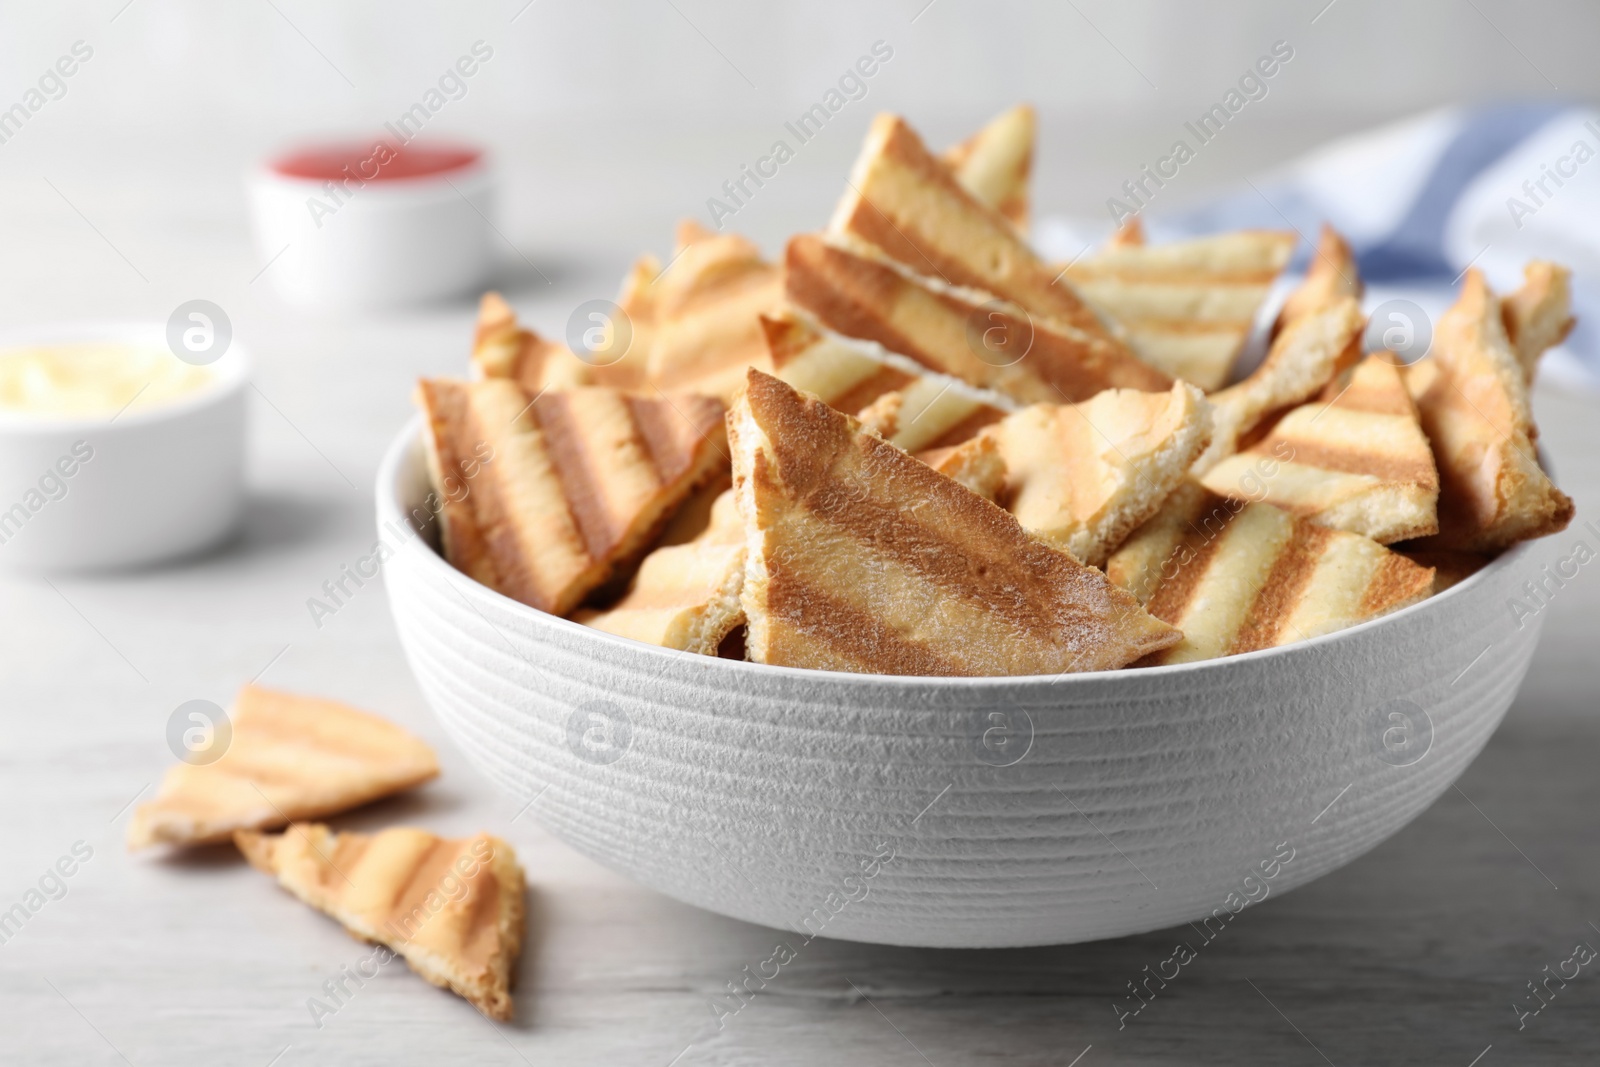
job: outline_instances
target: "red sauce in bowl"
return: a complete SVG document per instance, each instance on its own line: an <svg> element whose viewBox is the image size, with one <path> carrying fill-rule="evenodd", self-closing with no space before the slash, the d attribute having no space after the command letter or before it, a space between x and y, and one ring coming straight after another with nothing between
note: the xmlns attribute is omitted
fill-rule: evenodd
<svg viewBox="0 0 1600 1067"><path fill-rule="evenodd" d="M321 182L354 179L362 182L422 178L463 170L477 163L483 157L480 150L463 146L406 144L397 146L390 140L378 139L368 143L351 143L310 147L292 152L271 162L270 169L278 175Z"/></svg>

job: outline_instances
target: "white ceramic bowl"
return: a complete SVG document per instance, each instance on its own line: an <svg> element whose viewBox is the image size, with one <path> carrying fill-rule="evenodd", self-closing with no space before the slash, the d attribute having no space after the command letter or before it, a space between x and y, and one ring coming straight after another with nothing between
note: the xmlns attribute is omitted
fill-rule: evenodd
<svg viewBox="0 0 1600 1067"><path fill-rule="evenodd" d="M286 175L265 165L250 180L250 195L258 248L268 278L281 295L295 304L328 308L370 308L399 306L477 292L487 283L493 262L493 180L490 168L480 159L472 164L430 176L379 180L330 192L325 181Z"/></svg>
<svg viewBox="0 0 1600 1067"><path fill-rule="evenodd" d="M1195 664L1049 678L934 679L814 672L696 656L632 642L539 612L467 579L415 536L388 564L387 582L400 637L427 699L460 745L491 780L574 847L645 885L713 911L806 935L920 946L997 947L1079 942L1194 922L1219 931L1234 911L1327 873L1378 844L1427 808L1479 752L1511 702L1534 651L1542 615L1518 629L1505 601L1550 555L1538 542L1516 548L1458 587L1388 617L1301 644ZM379 530L392 542L428 492L417 421L392 446L378 479Z"/></svg>
<svg viewBox="0 0 1600 1067"><path fill-rule="evenodd" d="M88 570L133 567L193 553L218 542L236 527L242 510L247 423L248 354L236 342L208 368L212 379L198 390L146 408L135 407L115 416L65 418L0 412L0 567L38 570ZM6 334L0 348L33 343L115 341L166 348L164 323L58 326Z"/></svg>

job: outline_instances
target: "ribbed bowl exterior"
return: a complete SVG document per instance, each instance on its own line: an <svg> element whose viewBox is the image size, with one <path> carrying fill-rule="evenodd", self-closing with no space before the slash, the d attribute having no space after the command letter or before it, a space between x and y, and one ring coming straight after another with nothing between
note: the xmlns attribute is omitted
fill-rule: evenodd
<svg viewBox="0 0 1600 1067"><path fill-rule="evenodd" d="M430 704L474 764L542 824L584 853L646 886L716 912L794 932L908 946L992 947L1084 942L1195 921L1215 930L1239 908L1304 883L1349 862L1413 820L1459 776L1499 723L1529 666L1543 616L1517 620L1507 603L1550 556L1537 543L1519 547L1453 590L1389 617L1295 646L1191 665L1059 677L948 680L800 671L674 652L610 636L508 600L451 568L419 537L385 564L393 612L407 656ZM392 446L377 487L380 531L390 541L427 491L415 421Z"/></svg>

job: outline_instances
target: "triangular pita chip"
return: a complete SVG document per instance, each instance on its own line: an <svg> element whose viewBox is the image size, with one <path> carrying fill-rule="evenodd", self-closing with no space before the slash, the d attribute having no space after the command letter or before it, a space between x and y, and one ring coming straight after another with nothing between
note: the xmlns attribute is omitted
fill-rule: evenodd
<svg viewBox="0 0 1600 1067"><path fill-rule="evenodd" d="M1133 232L1063 269L1078 293L1101 314L1121 327L1132 350L1145 362L1209 391L1221 388L1252 331L1256 315L1290 256L1296 239L1292 232L1256 230L1234 232L1158 245L1144 245L1141 232Z"/></svg>
<svg viewBox="0 0 1600 1067"><path fill-rule="evenodd" d="M1111 669L1177 641L1177 632L1153 619L1099 573L1026 533L1011 516L822 403L765 374L751 370L746 395L730 418L730 438L735 454L735 487L748 538L743 602L748 620L748 657L761 663L855 672L924 675L1016 675Z"/></svg>
<svg viewBox="0 0 1600 1067"><path fill-rule="evenodd" d="M1345 628L1422 600L1431 593L1433 572L1367 538L1314 525L1267 504L1229 501L1190 481L1174 492L1158 514L1138 530L1109 560L1106 571L1112 581L1134 593L1152 614L1183 630L1183 641L1142 661L1142 666L1207 659L1288 644Z"/></svg>
<svg viewBox="0 0 1600 1067"><path fill-rule="evenodd" d="M1033 107L1023 103L1001 113L971 137L946 151L941 158L960 184L981 203L996 210L1022 232L1027 230L1029 210L1029 186L1034 153L1036 120Z"/></svg>
<svg viewBox="0 0 1600 1067"><path fill-rule="evenodd" d="M741 387L746 365L768 366L766 340L759 316L777 314L783 306L782 269L763 260L756 245L735 234L714 234L690 222L679 226L679 248L673 260L653 283L653 322L648 363L649 381L662 390L698 392L731 401Z"/></svg>
<svg viewBox="0 0 1600 1067"><path fill-rule="evenodd" d="M959 379L934 372L872 344L831 336L792 315L762 318L768 342L773 374L801 391L813 393L838 410L865 418L868 407L877 404L877 416L870 422L887 440L908 451L950 446L968 440L982 428L1000 419L1015 405L1009 399L989 391L975 389Z"/></svg>
<svg viewBox="0 0 1600 1067"><path fill-rule="evenodd" d="M1492 552L1521 540L1538 537L1564 529L1574 515L1573 501L1553 485L1542 469L1533 443L1536 437L1525 370L1505 332L1500 305L1479 270L1468 269L1458 301L1436 322L1431 356L1406 368L1407 385L1416 400L1424 429L1432 445L1440 473L1439 533L1428 539L1425 547Z"/></svg>
<svg viewBox="0 0 1600 1067"><path fill-rule="evenodd" d="M1541 354L1564 341L1575 324L1571 309L1570 270L1547 261L1533 261L1524 268L1524 284L1502 301L1502 317L1508 337L1524 370L1525 379L1531 386Z"/></svg>
<svg viewBox="0 0 1600 1067"><path fill-rule="evenodd" d="M844 336L869 340L935 371L1002 392L1024 402L1075 402L1111 387L1163 390L1171 384L1171 378L1131 356L1120 344L1033 316L1013 305L988 300L981 294L935 285L857 247L843 248L815 235L800 235L790 240L786 256L785 292L790 302L825 327Z"/></svg>
<svg viewBox="0 0 1600 1067"><path fill-rule="evenodd" d="M520 325L513 310L498 293L490 291L481 298L471 358L481 377L511 379L534 393L550 388L568 388L593 383L596 369L582 360L563 344L544 338L532 330Z"/></svg>
<svg viewBox="0 0 1600 1067"><path fill-rule="evenodd" d="M426 415L430 470L440 513L445 557L459 570L506 595L552 614L565 615L612 575L613 569L642 550L680 500L727 465L723 405L713 398L689 394L644 396L598 387L532 394L504 378L470 383L439 379L419 382L416 401Z"/></svg>
<svg viewBox="0 0 1600 1067"><path fill-rule="evenodd" d="M1280 330L1291 321L1330 306L1343 297L1352 297L1359 302L1364 292L1364 284L1351 248L1342 236L1331 226L1323 224L1318 245L1303 281L1287 298L1277 320L1276 328Z"/></svg>
<svg viewBox="0 0 1600 1067"><path fill-rule="evenodd" d="M1157 512L1211 438L1210 410L1198 387L1176 382L1168 394L1112 389L1078 405L1038 405L1023 409L983 432L983 437L995 439L1005 468L1005 487L996 499L1030 532L1088 564L1099 567L1130 532Z"/></svg>
<svg viewBox="0 0 1600 1067"><path fill-rule="evenodd" d="M1327 385L1320 400L1293 409L1252 446L1221 461L1200 479L1213 492L1236 499L1269 503L1322 526L1361 534L1384 544L1436 533L1439 479L1432 453L1399 367L1375 353Z"/></svg>
<svg viewBox="0 0 1600 1067"><path fill-rule="evenodd" d="M1272 417L1317 395L1334 376L1359 360L1361 336L1365 322L1355 298L1347 296L1292 321L1276 336L1265 360L1242 381L1210 395L1214 411L1214 440L1196 463L1194 473L1201 476L1218 462L1250 443L1252 432L1270 423Z"/></svg>
<svg viewBox="0 0 1600 1067"><path fill-rule="evenodd" d="M396 827L375 834L337 833L318 823L295 823L279 836L243 831L234 836L236 844L253 866L275 877L281 885L310 906L336 919L356 938L389 946L428 982L459 994L489 1018L507 1022L513 1015L512 987L525 933L525 878L512 847L501 839L481 833L471 838L447 841L420 829Z"/></svg>
<svg viewBox="0 0 1600 1067"><path fill-rule="evenodd" d="M160 843L187 845L226 841L236 830L278 828L294 820L329 816L412 787L438 776L438 764L430 746L394 724L339 703L246 685L237 695L228 719L231 735L222 756L207 764L180 763L168 770L154 799L136 809L126 832L130 850ZM224 742L213 732L214 744Z"/></svg>
<svg viewBox="0 0 1600 1067"><path fill-rule="evenodd" d="M863 241L906 268L949 286L974 289L1014 303L1037 319L1051 320L1122 347L1121 342L1060 276L1059 269L1047 265L1026 245L1003 215L972 197L899 116L881 113L873 122L849 180L849 187L827 227L831 237Z"/></svg>
<svg viewBox="0 0 1600 1067"><path fill-rule="evenodd" d="M714 656L727 636L744 622L741 594L745 535L732 490L726 490L715 500L707 528L691 541L659 547L646 556L625 595L605 611L584 609L574 614L574 620L606 632L665 647Z"/></svg>

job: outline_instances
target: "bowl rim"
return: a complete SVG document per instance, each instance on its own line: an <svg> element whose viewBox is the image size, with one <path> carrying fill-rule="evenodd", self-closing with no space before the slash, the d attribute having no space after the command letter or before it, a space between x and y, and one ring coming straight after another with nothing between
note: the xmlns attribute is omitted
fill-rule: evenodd
<svg viewBox="0 0 1600 1067"><path fill-rule="evenodd" d="M0 410L0 435L12 435L119 431L165 421L223 402L249 385L254 362L246 346L234 339L222 357L203 367L211 372L208 380L190 392L151 407L105 415L56 415ZM152 320L93 320L73 322L46 322L0 331L0 354L11 348L34 344L122 341L166 350L165 324Z"/></svg>
<svg viewBox="0 0 1600 1067"><path fill-rule="evenodd" d="M377 522L381 533L392 522L413 533L425 549L423 566L449 582L458 577L499 602L502 609L540 625L554 625L598 643L670 660L690 658L709 669L729 672L730 676L753 673L758 676L786 678L818 684L862 685L869 684L897 687L958 687L964 689L1014 688L1051 689L1061 685L1118 684L1111 680L1120 676L1134 684L1134 680L1246 669L1248 665L1283 657L1304 656L1324 646L1355 640L1361 635L1423 611L1443 610L1448 604L1489 579L1487 575L1511 568L1531 553L1538 540L1519 542L1463 581L1403 609L1346 628L1285 645L1211 659L1149 667L1032 675L957 676L894 675L828 671L719 658L658 646L602 631L540 610L510 598L451 566L411 525L409 513L401 508L398 491L399 473L409 454L420 442L422 415L415 412L385 450L376 479Z"/></svg>

